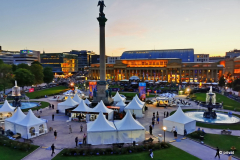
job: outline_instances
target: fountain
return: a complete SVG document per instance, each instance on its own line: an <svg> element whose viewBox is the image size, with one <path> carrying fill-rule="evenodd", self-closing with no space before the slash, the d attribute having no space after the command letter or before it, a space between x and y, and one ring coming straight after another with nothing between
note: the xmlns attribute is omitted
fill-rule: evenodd
<svg viewBox="0 0 240 160"><path fill-rule="evenodd" d="M17 86L17 81L15 81L15 85L12 89L12 96L14 99L13 103L12 104L13 107L21 107L21 102L19 100L20 96L21 98L20 87Z"/></svg>

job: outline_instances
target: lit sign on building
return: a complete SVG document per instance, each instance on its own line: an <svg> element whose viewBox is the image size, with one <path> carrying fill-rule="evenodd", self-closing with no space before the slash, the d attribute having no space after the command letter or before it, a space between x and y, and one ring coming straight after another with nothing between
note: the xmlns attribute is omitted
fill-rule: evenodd
<svg viewBox="0 0 240 160"><path fill-rule="evenodd" d="M34 52L31 50L22 50L21 49L20 54L29 54Z"/></svg>

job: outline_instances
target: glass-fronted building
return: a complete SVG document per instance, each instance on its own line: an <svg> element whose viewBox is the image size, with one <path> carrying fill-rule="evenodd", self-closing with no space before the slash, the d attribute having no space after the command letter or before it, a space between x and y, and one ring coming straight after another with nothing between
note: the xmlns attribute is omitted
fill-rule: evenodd
<svg viewBox="0 0 240 160"><path fill-rule="evenodd" d="M194 62L194 49L173 49L171 50L142 50L130 51L126 51L122 53L121 59L150 59L167 58L178 58L182 60L182 62Z"/></svg>
<svg viewBox="0 0 240 160"><path fill-rule="evenodd" d="M42 66L45 67L51 67L54 73L59 74L63 74L74 73L78 71L78 56L76 55L65 53L45 53L40 55L41 59Z"/></svg>

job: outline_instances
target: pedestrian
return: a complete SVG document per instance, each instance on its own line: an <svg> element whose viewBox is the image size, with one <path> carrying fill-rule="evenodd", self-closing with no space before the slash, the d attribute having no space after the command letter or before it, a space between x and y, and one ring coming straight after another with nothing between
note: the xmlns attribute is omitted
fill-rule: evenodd
<svg viewBox="0 0 240 160"><path fill-rule="evenodd" d="M75 138L76 148L78 145L78 137Z"/></svg>
<svg viewBox="0 0 240 160"><path fill-rule="evenodd" d="M154 119L152 122L152 128L154 128Z"/></svg>
<svg viewBox="0 0 240 160"><path fill-rule="evenodd" d="M86 144L86 136L84 132L83 139L83 144Z"/></svg>
<svg viewBox="0 0 240 160"><path fill-rule="evenodd" d="M174 134L174 138L177 139L177 131L175 129Z"/></svg>
<svg viewBox="0 0 240 160"><path fill-rule="evenodd" d="M52 103L52 109L54 109L54 105Z"/></svg>
<svg viewBox="0 0 240 160"><path fill-rule="evenodd" d="M153 152L152 149L149 150L150 154L149 154L152 159L153 157Z"/></svg>
<svg viewBox="0 0 240 160"><path fill-rule="evenodd" d="M165 117L165 110L164 112L164 119Z"/></svg>
<svg viewBox="0 0 240 160"><path fill-rule="evenodd" d="M159 115L158 111L157 110L157 115Z"/></svg>
<svg viewBox="0 0 240 160"><path fill-rule="evenodd" d="M51 147L52 152L51 156L53 156L54 153L55 155L54 149L55 151L55 147L53 143Z"/></svg>
<svg viewBox="0 0 240 160"><path fill-rule="evenodd" d="M216 151L217 151L215 157L216 159L217 155L220 159L219 148L217 146Z"/></svg>
<svg viewBox="0 0 240 160"><path fill-rule="evenodd" d="M54 134L56 140L57 137L57 131L55 129Z"/></svg>
<svg viewBox="0 0 240 160"><path fill-rule="evenodd" d="M170 116L169 115L168 111L166 114L166 117Z"/></svg>
<svg viewBox="0 0 240 160"><path fill-rule="evenodd" d="M83 126L81 123L80 127L81 131L79 132L82 132Z"/></svg>
<svg viewBox="0 0 240 160"><path fill-rule="evenodd" d="M51 109L51 104L49 104L49 109Z"/></svg>
<svg viewBox="0 0 240 160"><path fill-rule="evenodd" d="M157 115L157 122L159 125L159 115Z"/></svg>
<svg viewBox="0 0 240 160"><path fill-rule="evenodd" d="M70 124L69 127L69 134L72 133L72 129Z"/></svg>
<svg viewBox="0 0 240 160"><path fill-rule="evenodd" d="M40 115L42 112L42 108L40 108Z"/></svg>
<svg viewBox="0 0 240 160"><path fill-rule="evenodd" d="M38 113L38 108L37 110L37 115Z"/></svg>
<svg viewBox="0 0 240 160"><path fill-rule="evenodd" d="M52 114L52 121L54 121L54 114Z"/></svg>
<svg viewBox="0 0 240 160"><path fill-rule="evenodd" d="M53 104L53 108L54 110L54 106Z"/></svg>
<svg viewBox="0 0 240 160"><path fill-rule="evenodd" d="M153 117L155 117L155 112L153 112Z"/></svg>
<svg viewBox="0 0 240 160"><path fill-rule="evenodd" d="M151 136L152 134L152 126L150 124L149 128L149 132Z"/></svg>

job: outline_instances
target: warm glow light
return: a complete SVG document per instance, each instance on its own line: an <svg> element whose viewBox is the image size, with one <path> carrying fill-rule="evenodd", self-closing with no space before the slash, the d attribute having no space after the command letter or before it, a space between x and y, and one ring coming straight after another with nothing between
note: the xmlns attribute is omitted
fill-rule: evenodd
<svg viewBox="0 0 240 160"><path fill-rule="evenodd" d="M69 84L72 86L75 84L73 83Z"/></svg>
<svg viewBox="0 0 240 160"><path fill-rule="evenodd" d="M165 132L167 128L164 126L163 129Z"/></svg>

